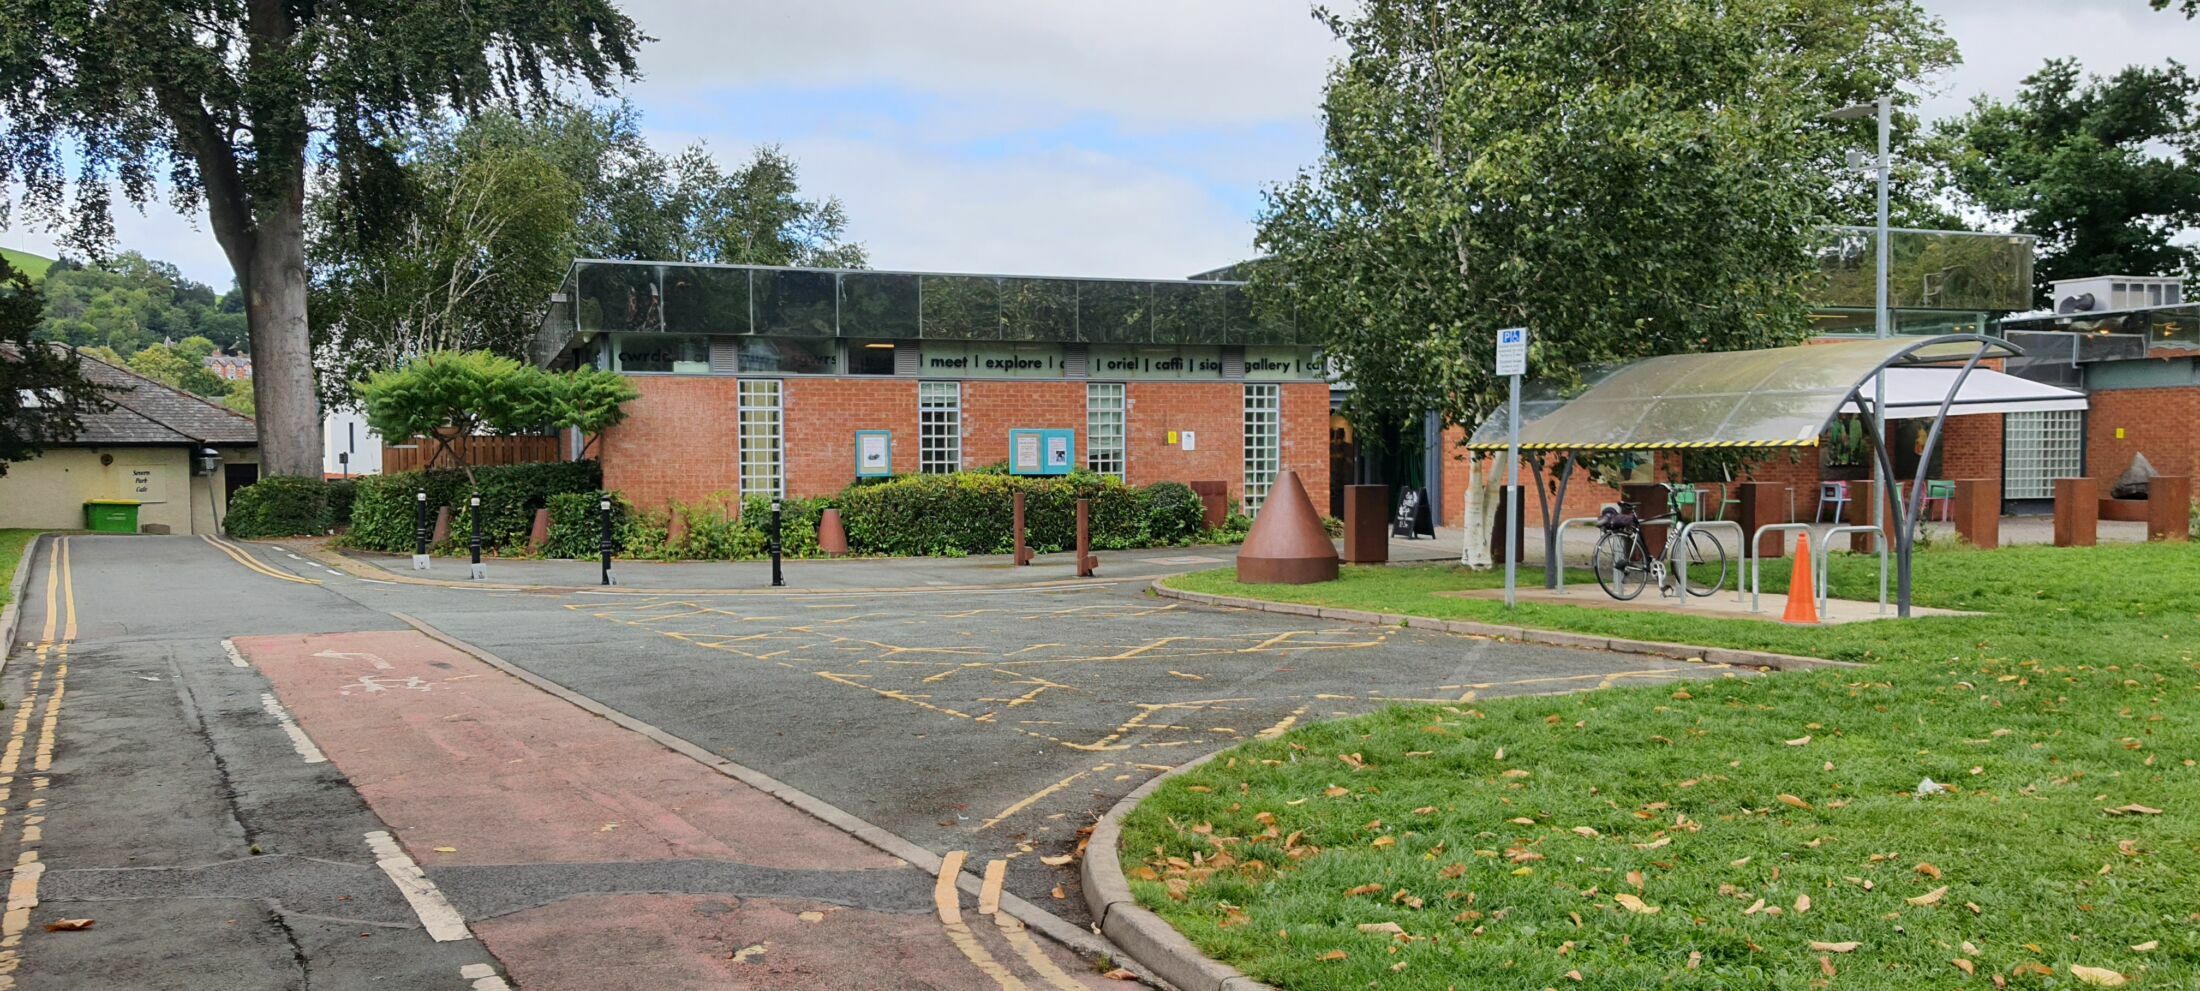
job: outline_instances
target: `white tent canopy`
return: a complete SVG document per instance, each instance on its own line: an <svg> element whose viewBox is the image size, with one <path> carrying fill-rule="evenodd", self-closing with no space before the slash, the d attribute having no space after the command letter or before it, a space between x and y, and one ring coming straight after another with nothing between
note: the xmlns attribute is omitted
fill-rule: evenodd
<svg viewBox="0 0 2200 991"><path fill-rule="evenodd" d="M1967 415L2086 410L2089 402L2083 393L2032 381L1985 368L1976 368L1970 372L1949 411L1950 416ZM1931 418L1937 414L1960 369L1945 367L1894 367L1886 370L1887 419ZM1860 413L1857 403L1849 403L1842 408L1843 413ZM1874 393L1868 381L1859 393L1868 400Z"/></svg>

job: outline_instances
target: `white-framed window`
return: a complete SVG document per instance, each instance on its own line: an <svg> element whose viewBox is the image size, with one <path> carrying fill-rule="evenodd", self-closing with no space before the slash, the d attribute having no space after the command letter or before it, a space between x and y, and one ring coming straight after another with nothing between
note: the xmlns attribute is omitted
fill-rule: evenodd
<svg viewBox="0 0 2200 991"><path fill-rule="evenodd" d="M776 496L784 493L784 445L783 382L771 379L742 379L737 382L739 481L742 496Z"/></svg>
<svg viewBox="0 0 2200 991"><path fill-rule="evenodd" d="M1122 383L1087 383L1087 469L1093 472L1121 479L1125 476L1126 385Z"/></svg>
<svg viewBox="0 0 2200 991"><path fill-rule="evenodd" d="M2054 497L2054 479L2083 476L2084 413L2080 410L2008 413L2004 420L2004 497L2010 499L2046 499Z"/></svg>
<svg viewBox="0 0 2200 991"><path fill-rule="evenodd" d="M1276 384L1246 384L1244 388L1243 433L1243 505L1247 515L1256 514L1274 482L1280 466L1280 386Z"/></svg>
<svg viewBox="0 0 2200 991"><path fill-rule="evenodd" d="M961 469L961 432L960 382L919 382L919 466L922 473L951 473Z"/></svg>

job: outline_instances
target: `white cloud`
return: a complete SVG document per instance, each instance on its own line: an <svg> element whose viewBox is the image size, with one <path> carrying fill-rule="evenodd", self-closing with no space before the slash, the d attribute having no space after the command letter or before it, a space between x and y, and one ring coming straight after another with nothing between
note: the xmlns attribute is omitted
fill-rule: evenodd
<svg viewBox="0 0 2200 991"><path fill-rule="evenodd" d="M2038 70L2049 58L2074 57L2090 72L2107 76L2128 65L2160 65L2174 57L2189 63L2200 50L2200 20L2188 20L2180 14L2153 10L2145 0L1926 0L1926 8L1944 19L1948 33L1960 44L1964 62L1943 81L1943 92L1927 101L1923 109L1931 119L1961 113L1979 93L2006 101L2016 94L2024 77Z"/></svg>

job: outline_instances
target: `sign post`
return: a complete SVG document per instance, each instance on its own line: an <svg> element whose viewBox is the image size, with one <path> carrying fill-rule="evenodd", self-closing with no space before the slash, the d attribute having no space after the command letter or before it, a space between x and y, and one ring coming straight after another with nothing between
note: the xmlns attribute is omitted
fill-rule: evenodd
<svg viewBox="0 0 2200 991"><path fill-rule="evenodd" d="M1497 334L1495 373L1509 378L1508 425L1508 480L1505 495L1505 516L1504 521L1506 548L1504 600L1508 608L1516 606L1516 580L1520 525L1519 468L1520 378L1526 373L1528 334L1526 327L1500 329Z"/></svg>

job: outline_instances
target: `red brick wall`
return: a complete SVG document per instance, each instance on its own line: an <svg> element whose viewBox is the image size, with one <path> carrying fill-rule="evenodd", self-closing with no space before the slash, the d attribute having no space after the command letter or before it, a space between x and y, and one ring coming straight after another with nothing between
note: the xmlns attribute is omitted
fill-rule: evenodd
<svg viewBox="0 0 2200 991"><path fill-rule="evenodd" d="M1013 429L1075 429L1074 455L1080 467L1087 453L1086 381L969 380L962 383L963 467L978 468L1010 460L1009 431Z"/></svg>
<svg viewBox="0 0 2200 991"><path fill-rule="evenodd" d="M856 430L891 430L891 468L896 474L919 471L917 382L905 379L789 378L785 379L784 419L788 494L799 498L834 494L854 481ZM970 400L965 395L966 424Z"/></svg>
<svg viewBox="0 0 2200 991"><path fill-rule="evenodd" d="M2104 497L2115 478L2130 466L2135 455L2143 453L2158 474L2200 477L2200 410L2200 387L2095 391L2091 394L2086 423L2087 438L2086 473L2100 480ZM2124 437L2116 437L2117 429L2123 429Z"/></svg>
<svg viewBox="0 0 2200 991"><path fill-rule="evenodd" d="M1953 480L1983 479L1992 481L1998 493L2003 473L2004 447L2004 416L1999 414L1948 416L1940 440L1941 470L1937 478Z"/></svg>
<svg viewBox="0 0 2200 991"><path fill-rule="evenodd" d="M608 487L648 509L739 491L735 377L630 377L642 396L629 407L629 418L599 442ZM906 378L789 378L784 379L783 408L789 495L830 495L854 481L854 431L881 428L893 432L892 464L896 474L919 469L917 382ZM1242 497L1243 384L1236 382L1133 382L1127 388L1127 482L1138 486L1160 481L1218 480L1227 483L1233 502ZM1074 429L1081 460L1087 446L1085 381L970 380L962 383L963 466L973 468L1007 460L1011 428ZM1327 385L1320 383L1286 383L1281 388L1281 467L1297 471L1319 508L1325 508L1329 473ZM1166 443L1167 430L1196 432L1193 452Z"/></svg>
<svg viewBox="0 0 2200 991"><path fill-rule="evenodd" d="M629 376L641 396L627 406L627 421L609 430L597 444L607 488L646 508L661 508L669 501L695 502L714 493L738 492L738 460L735 382L733 378Z"/></svg>

